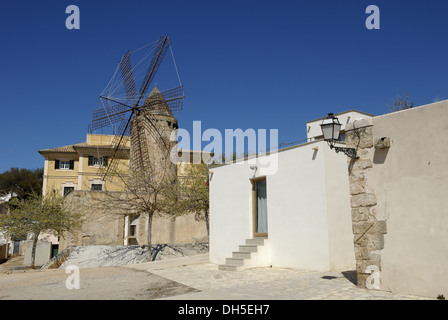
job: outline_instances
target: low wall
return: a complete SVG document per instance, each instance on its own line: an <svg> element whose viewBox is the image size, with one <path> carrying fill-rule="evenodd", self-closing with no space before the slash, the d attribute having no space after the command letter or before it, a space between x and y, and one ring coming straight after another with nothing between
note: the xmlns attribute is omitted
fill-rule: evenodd
<svg viewBox="0 0 448 320"><path fill-rule="evenodd" d="M44 264L49 261L51 257L52 247L52 243L47 241L38 241L37 243L35 257L35 266L40 266ZM32 252L33 240L27 240L25 243L25 252L23 265L27 266L31 265L32 259L31 260Z"/></svg>
<svg viewBox="0 0 448 320"><path fill-rule="evenodd" d="M127 239L128 231L128 226L126 220L126 212L121 209L108 206L103 207L102 203L105 199L105 194L101 192L79 191L73 191L66 198L73 206L82 212L85 219L82 229L76 232L66 234L59 239L59 252L70 246L102 245L121 246L126 244L139 245L143 245L147 244L147 235L148 229L146 216L142 215L138 222L137 233L134 239ZM196 221L194 214L186 214L172 219L163 215L156 214L153 218L151 231L151 240L152 244L183 244L199 242L208 242L207 230L205 221ZM117 191L116 195L121 195Z"/></svg>

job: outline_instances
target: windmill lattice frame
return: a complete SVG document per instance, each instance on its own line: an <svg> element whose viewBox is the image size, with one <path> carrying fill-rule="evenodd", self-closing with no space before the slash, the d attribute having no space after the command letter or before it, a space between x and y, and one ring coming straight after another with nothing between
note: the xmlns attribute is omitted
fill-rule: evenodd
<svg viewBox="0 0 448 320"><path fill-rule="evenodd" d="M104 181L111 178L112 173L116 171L120 158L130 157L139 170L144 170L144 165L149 157L147 142L138 131L146 127L146 131L152 133L154 139L161 148L168 148L162 133L163 128L160 127L155 115L147 112L143 114L145 120L136 125L137 131L136 136L131 137L131 124L144 109L149 107L145 103L145 96L156 74L171 43L171 39L167 35L159 37L152 51L152 57L149 63L140 88L137 90L132 59L132 53L129 49L122 57L115 72L114 77L119 73L121 77L121 84L108 85L100 96L100 107L94 111L90 127L92 131L102 129L106 127L112 127L114 135L110 146L107 151L108 164L100 167L98 173ZM159 93L171 113L182 109L184 97L183 86L179 81L179 86ZM129 139L134 139L136 146L129 155L125 147ZM114 95L120 88L125 92L122 96Z"/></svg>

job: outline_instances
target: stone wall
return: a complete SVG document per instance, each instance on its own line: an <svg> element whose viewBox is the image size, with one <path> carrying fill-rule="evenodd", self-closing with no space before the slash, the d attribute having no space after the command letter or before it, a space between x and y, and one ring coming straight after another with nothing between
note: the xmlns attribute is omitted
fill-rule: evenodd
<svg viewBox="0 0 448 320"><path fill-rule="evenodd" d="M66 198L74 208L80 210L83 214L85 221L81 230L76 232L66 234L59 239L59 252L70 246L104 245L115 246L122 246L125 242L125 212L121 209L110 206L102 207L102 203L105 199L105 193L96 191L82 191L74 190ZM195 221L194 214L185 214L174 219L161 215L154 215L152 222L152 230L151 239L153 244L182 244L200 242L208 242L208 238L205 221ZM144 215L139 218L137 239L127 244L134 244L143 245L147 244L147 219ZM116 192L117 197L125 193Z"/></svg>
<svg viewBox="0 0 448 320"><path fill-rule="evenodd" d="M396 293L416 295L435 298L439 295L448 296L448 252L445 247L448 242L448 196L448 144L445 139L448 134L448 100L434 103L353 122L346 127L346 146L357 149L358 159L348 162L354 244L359 286L374 289L386 290Z"/></svg>
<svg viewBox="0 0 448 320"><path fill-rule="evenodd" d="M384 235L387 231L386 221L377 219L377 200L375 191L369 181L372 172L375 147L373 134L372 119L365 119L355 122L346 128L346 146L357 150L357 156L356 160L349 160L349 171L350 199L353 229L355 254L357 275L357 284L361 287L374 287L379 289L378 284L372 275L372 272L381 272L381 251L384 247Z"/></svg>

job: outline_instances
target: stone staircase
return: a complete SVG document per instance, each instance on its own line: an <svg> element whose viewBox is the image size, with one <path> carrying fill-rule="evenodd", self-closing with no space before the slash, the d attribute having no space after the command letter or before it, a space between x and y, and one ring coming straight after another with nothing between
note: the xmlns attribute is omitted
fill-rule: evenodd
<svg viewBox="0 0 448 320"><path fill-rule="evenodd" d="M258 238L246 239L245 244L239 246L239 251L234 251L231 258L226 258L226 263L218 266L218 270L231 271L235 271L254 266L254 260L260 260L255 258L261 254L262 249L268 239L264 237L256 237Z"/></svg>

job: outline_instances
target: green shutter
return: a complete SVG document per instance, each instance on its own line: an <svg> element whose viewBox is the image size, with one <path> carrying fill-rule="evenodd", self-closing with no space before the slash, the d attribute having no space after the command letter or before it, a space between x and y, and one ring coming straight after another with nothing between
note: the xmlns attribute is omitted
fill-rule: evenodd
<svg viewBox="0 0 448 320"><path fill-rule="evenodd" d="M70 160L69 164L69 168L70 170L74 170L74 160Z"/></svg>
<svg viewBox="0 0 448 320"><path fill-rule="evenodd" d="M56 158L55 163L55 169L59 169L60 167L60 160L57 160Z"/></svg>
<svg viewBox="0 0 448 320"><path fill-rule="evenodd" d="M88 164L89 166L93 166L93 156L89 156L88 159Z"/></svg>
<svg viewBox="0 0 448 320"><path fill-rule="evenodd" d="M107 166L108 164L108 158L109 157L105 156L103 158L103 166Z"/></svg>

